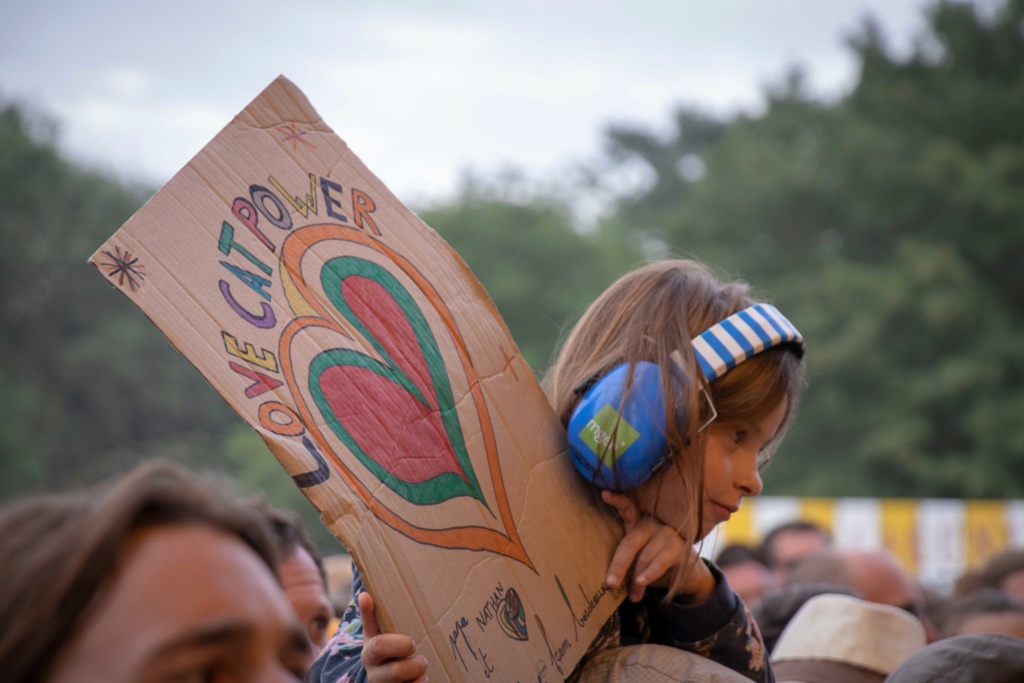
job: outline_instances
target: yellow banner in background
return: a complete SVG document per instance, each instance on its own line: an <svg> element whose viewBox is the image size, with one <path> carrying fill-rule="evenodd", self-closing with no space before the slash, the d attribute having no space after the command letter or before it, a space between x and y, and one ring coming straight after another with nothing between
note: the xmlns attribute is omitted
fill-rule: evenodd
<svg viewBox="0 0 1024 683"><path fill-rule="evenodd" d="M1004 503L997 501L969 501L966 507L966 558L968 567L976 567L982 565L992 556L1007 546L1007 522Z"/></svg>
<svg viewBox="0 0 1024 683"><path fill-rule="evenodd" d="M719 538L720 548L726 545L739 544L753 545L752 540L757 534L752 524L752 505L741 505L740 509L722 527L722 534Z"/></svg>
<svg viewBox="0 0 1024 683"><path fill-rule="evenodd" d="M833 500L826 498L801 498L800 501L803 519L809 521L813 522L827 529L834 529L834 513Z"/></svg>
<svg viewBox="0 0 1024 683"><path fill-rule="evenodd" d="M917 502L913 500L899 499L882 499L881 504L882 534L883 546L892 551L910 573L916 575L918 571L918 563L919 554L917 540Z"/></svg>

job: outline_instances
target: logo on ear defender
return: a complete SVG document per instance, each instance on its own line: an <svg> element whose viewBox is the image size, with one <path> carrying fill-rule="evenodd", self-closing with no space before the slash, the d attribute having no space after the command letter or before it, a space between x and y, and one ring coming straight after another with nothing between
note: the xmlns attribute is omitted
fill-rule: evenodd
<svg viewBox="0 0 1024 683"><path fill-rule="evenodd" d="M615 410L611 404L607 404L594 415L579 434L579 438L599 457L605 466L611 468L619 456L627 450L639 437L640 433Z"/></svg>

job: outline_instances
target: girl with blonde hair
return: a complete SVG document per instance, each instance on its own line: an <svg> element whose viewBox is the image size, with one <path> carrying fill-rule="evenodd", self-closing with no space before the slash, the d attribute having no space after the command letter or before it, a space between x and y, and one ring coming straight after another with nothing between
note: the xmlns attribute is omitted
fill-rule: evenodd
<svg viewBox="0 0 1024 683"><path fill-rule="evenodd" d="M606 580L610 587L626 586L629 597L592 653L615 645L656 644L703 655L755 681L773 680L759 632L748 611L714 564L700 559L694 546L738 510L742 500L762 492L761 472L794 416L803 384L803 336L771 305L755 302L745 282L722 283L701 263L668 259L639 268L614 283L587 310L567 338L544 382L554 407L567 429L572 457L581 474L601 489L602 500L616 510L626 533L613 555Z"/></svg>

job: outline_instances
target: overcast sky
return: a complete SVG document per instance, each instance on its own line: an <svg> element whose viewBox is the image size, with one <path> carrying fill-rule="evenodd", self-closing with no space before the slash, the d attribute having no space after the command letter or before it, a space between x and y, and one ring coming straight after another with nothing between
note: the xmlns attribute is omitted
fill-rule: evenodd
<svg viewBox="0 0 1024 683"><path fill-rule="evenodd" d="M713 112L758 111L765 85L780 81L789 64L805 65L813 91L832 98L851 85L855 64L843 40L868 13L878 18L893 46L905 49L922 28L924 0L655 0L375 0L371 1L309 0L228 2L219 0L130 1L126 0L0 0L0 97L23 101L59 120L62 148L88 164L148 183L164 183L276 76L284 73L304 91L325 120L397 195L409 203L450 194L463 168L486 173L510 164L541 175L598 154L602 128L611 122L632 122L655 128L666 126L670 112L677 104L695 104Z"/></svg>

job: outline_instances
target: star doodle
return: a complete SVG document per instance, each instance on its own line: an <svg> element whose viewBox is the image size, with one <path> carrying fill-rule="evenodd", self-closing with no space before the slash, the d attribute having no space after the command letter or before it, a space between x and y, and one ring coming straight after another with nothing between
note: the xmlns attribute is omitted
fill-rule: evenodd
<svg viewBox="0 0 1024 683"><path fill-rule="evenodd" d="M295 122L289 122L288 126L277 126L275 127L279 132L287 134L280 140L284 142L291 141L293 148L293 152L297 151L297 144L301 143L313 149L316 149L315 145L304 139L305 131L300 132L296 129Z"/></svg>
<svg viewBox="0 0 1024 683"><path fill-rule="evenodd" d="M108 250L104 250L104 255L111 259L111 262L102 262L101 265L110 269L108 276L112 278L118 277L118 285L123 287L126 279L132 292L139 289L145 276L142 265L138 263L138 257L133 258L128 251L115 246L115 254Z"/></svg>

